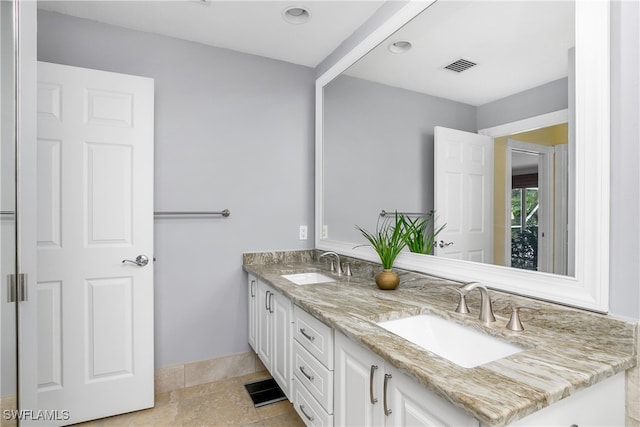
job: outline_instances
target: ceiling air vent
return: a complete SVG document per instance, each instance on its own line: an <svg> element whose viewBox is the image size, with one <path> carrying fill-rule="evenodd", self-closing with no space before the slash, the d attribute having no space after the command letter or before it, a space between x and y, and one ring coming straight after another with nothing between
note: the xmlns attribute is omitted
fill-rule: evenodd
<svg viewBox="0 0 640 427"><path fill-rule="evenodd" d="M445 66L444 68L459 73L464 71L476 65L478 65L477 64L471 61L467 60L461 58Z"/></svg>

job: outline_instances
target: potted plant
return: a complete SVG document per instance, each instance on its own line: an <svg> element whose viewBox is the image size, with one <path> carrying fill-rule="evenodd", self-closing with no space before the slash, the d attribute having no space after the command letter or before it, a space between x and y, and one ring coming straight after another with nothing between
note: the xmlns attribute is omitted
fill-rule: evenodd
<svg viewBox="0 0 640 427"><path fill-rule="evenodd" d="M406 236L407 232L400 225L397 211L394 218L388 217L383 217L382 221L378 218L375 232L370 232L357 225L355 226L369 242L370 246L374 249L380 258L384 270L375 276L376 283L380 289L389 290L395 289L399 283L399 278L398 273L392 270L393 264L397 256L406 245L407 240Z"/></svg>
<svg viewBox="0 0 640 427"><path fill-rule="evenodd" d="M436 236L445 228L446 223L436 229L434 223L435 211L431 210L426 216L420 216L413 219L404 214L400 214L397 222L399 227L401 227L405 233L406 243L409 250L414 253L433 255L433 249L436 243Z"/></svg>

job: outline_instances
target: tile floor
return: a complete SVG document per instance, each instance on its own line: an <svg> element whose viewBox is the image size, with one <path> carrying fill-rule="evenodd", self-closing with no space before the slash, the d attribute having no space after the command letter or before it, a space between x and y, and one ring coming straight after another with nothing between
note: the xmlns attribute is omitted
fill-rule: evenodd
<svg viewBox="0 0 640 427"><path fill-rule="evenodd" d="M222 426L281 427L304 427L304 423L297 414L291 403L287 400L256 408L244 387L246 383L268 378L267 371L182 389L156 395L156 404L154 408L74 425L78 427L121 427L128 426L139 427Z"/></svg>

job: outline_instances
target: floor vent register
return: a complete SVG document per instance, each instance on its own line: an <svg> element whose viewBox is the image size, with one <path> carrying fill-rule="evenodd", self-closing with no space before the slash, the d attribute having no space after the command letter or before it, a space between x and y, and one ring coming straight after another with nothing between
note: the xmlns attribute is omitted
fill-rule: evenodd
<svg viewBox="0 0 640 427"><path fill-rule="evenodd" d="M286 399L286 397L274 379L270 378L271 379L262 380L246 384L244 386L249 394L256 408L281 401Z"/></svg>

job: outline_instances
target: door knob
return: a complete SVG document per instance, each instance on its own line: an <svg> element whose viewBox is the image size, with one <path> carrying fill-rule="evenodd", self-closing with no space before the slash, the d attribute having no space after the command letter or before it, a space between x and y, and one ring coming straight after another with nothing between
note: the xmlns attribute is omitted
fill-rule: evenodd
<svg viewBox="0 0 640 427"><path fill-rule="evenodd" d="M441 240L438 245L441 248L447 247L454 244L454 242L444 242L444 240Z"/></svg>
<svg viewBox="0 0 640 427"><path fill-rule="evenodd" d="M149 261L149 258L145 255L140 255L136 257L135 261L126 259L121 262L123 263L131 263L141 267L147 265Z"/></svg>

